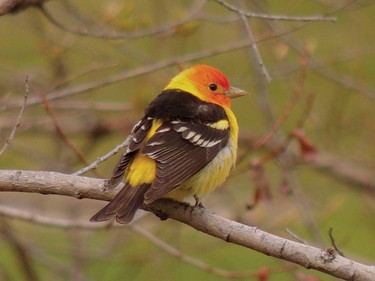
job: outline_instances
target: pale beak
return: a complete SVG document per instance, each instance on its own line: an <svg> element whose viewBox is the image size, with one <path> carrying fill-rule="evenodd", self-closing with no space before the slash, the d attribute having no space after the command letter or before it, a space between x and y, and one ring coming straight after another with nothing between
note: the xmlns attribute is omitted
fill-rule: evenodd
<svg viewBox="0 0 375 281"><path fill-rule="evenodd" d="M227 97L232 99L235 98L247 95L249 95L249 93L241 89L233 87L230 87L230 89L224 92L225 96L227 96Z"/></svg>

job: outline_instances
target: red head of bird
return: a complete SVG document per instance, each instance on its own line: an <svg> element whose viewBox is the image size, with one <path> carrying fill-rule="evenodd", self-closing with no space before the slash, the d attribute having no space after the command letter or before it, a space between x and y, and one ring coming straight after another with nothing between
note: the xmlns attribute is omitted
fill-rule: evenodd
<svg viewBox="0 0 375 281"><path fill-rule="evenodd" d="M196 65L183 71L172 79L164 90L171 89L179 89L188 92L193 95L204 101L217 104L224 107L230 107L230 103L231 99L241 96L246 95L245 91L230 86L230 85L225 75L219 70L210 66L204 65Z"/></svg>

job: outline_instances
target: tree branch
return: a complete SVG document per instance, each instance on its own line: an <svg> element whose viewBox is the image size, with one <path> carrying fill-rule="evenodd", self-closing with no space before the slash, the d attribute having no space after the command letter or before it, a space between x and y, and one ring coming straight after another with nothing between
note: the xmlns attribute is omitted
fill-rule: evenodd
<svg viewBox="0 0 375 281"><path fill-rule="evenodd" d="M305 22L315 21L336 22L336 17L327 17L319 15L313 16L295 16L279 15L275 15L263 13L255 13L248 11L247 11L240 9L234 5L232 5L223 0L216 0L216 2L220 4L229 10L243 15L250 18L255 18L268 20L281 21L307 21Z"/></svg>
<svg viewBox="0 0 375 281"><path fill-rule="evenodd" d="M12 229L12 227L8 224L6 220L2 220L4 221L0 221L0 235L9 245L13 249L14 253L17 257L22 274L23 273L25 280L30 281L38 281L39 279L33 264L32 259L29 254L27 248L18 238L16 234Z"/></svg>
<svg viewBox="0 0 375 281"><path fill-rule="evenodd" d="M297 264L309 269L314 269L345 280L370 281L375 275L375 266L367 266L336 254L333 249L322 249L285 239L265 232L255 227L248 226L219 216L204 208L195 208L187 204L168 200L159 200L151 204L144 206L144 210L151 211L161 218L171 218L186 224L200 231L228 242L252 249L265 254ZM63 174L54 172L43 172L12 170L0 170L0 191L17 192L25 192L47 194L63 195L78 198L87 198L101 200L109 200L113 198L117 190L104 191L104 180Z"/></svg>
<svg viewBox="0 0 375 281"><path fill-rule="evenodd" d="M47 10L44 5L40 5L40 10L49 22L62 30L70 33L80 35L103 39L117 40L124 39L128 40L132 39L143 38L149 36L156 36L156 35L169 32L186 23L194 19L199 12L200 12L206 1L204 0L200 0L194 2L191 9L184 18L168 23L145 30L130 32L123 32L114 30L107 26L104 26L99 23L94 23L96 22L90 20L91 26L87 26L81 29L77 29L76 27L69 26L63 23L56 19L56 17ZM75 9L76 19L81 19L82 17L80 13ZM69 4L71 10L73 9L72 4Z"/></svg>
<svg viewBox="0 0 375 281"><path fill-rule="evenodd" d="M23 114L27 103L29 92L28 76L26 76L25 83L25 93L23 103L17 119L17 121L4 145L3 146L1 150L0 148L0 156L5 152L8 147L10 143L14 137L18 128L21 124L21 118Z"/></svg>
<svg viewBox="0 0 375 281"><path fill-rule="evenodd" d="M48 0L0 0L0 16L10 13L15 13L30 7L37 7L41 5Z"/></svg>

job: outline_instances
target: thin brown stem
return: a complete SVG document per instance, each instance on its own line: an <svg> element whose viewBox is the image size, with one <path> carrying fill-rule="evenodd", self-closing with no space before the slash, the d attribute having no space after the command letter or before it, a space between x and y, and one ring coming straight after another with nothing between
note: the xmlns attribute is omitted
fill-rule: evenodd
<svg viewBox="0 0 375 281"><path fill-rule="evenodd" d="M5 143L0 151L0 156L6 151L15 135L18 128L21 124L21 118L23 114L26 107L27 102L29 94L29 83L28 76L26 76L25 83L25 93L24 98L16 123L11 132Z"/></svg>

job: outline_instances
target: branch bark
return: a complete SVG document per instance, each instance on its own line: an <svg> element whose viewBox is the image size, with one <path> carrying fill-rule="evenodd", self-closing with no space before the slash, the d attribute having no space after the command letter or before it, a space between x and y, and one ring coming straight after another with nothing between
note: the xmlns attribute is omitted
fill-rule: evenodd
<svg viewBox="0 0 375 281"><path fill-rule="evenodd" d="M39 6L48 0L0 0L0 16L10 13L15 13L25 9L31 7Z"/></svg>
<svg viewBox="0 0 375 281"><path fill-rule="evenodd" d="M195 208L187 204L164 199L157 201L149 205L145 205L144 209L152 212L163 219L171 218L193 227L197 230L231 243L252 249L264 254L300 265L308 269L314 269L345 280L366 281L374 280L375 272L375 266L368 266L338 255L333 249L321 249L273 235L257 228L245 225L222 217L204 208ZM64 174L53 172L44 172L13 170L0 170L0 191L15 192L23 192L62 195L74 197L78 199L87 198L107 201L113 198L118 190L104 191L104 180Z"/></svg>

